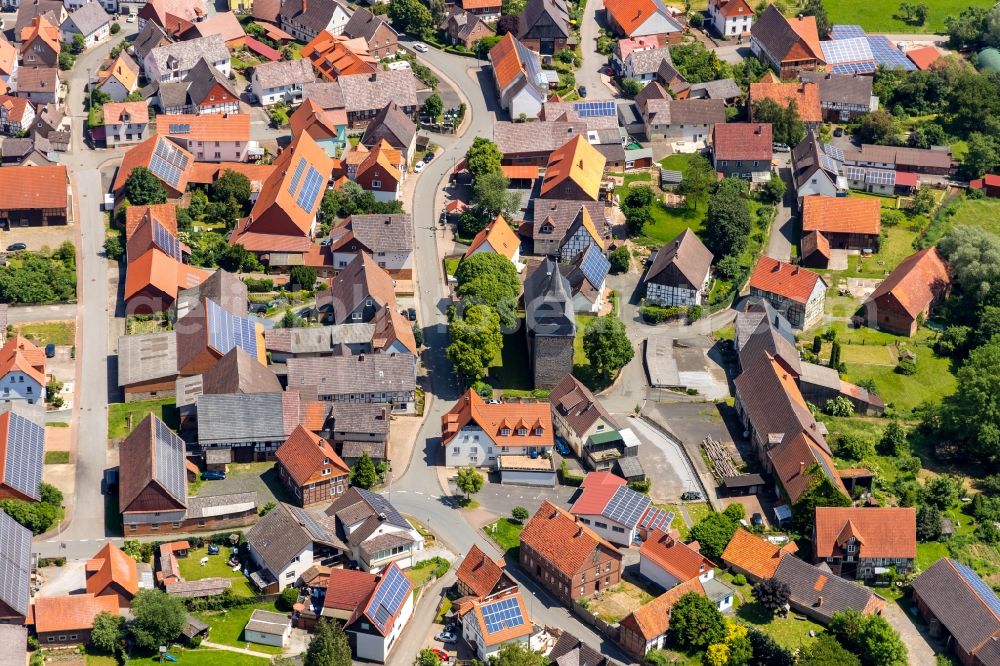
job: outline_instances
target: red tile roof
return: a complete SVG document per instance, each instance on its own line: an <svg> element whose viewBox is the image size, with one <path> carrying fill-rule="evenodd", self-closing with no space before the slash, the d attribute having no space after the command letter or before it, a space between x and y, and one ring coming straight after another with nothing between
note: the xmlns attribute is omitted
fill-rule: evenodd
<svg viewBox="0 0 1000 666"><path fill-rule="evenodd" d="M0 350L0 379L12 371L20 371L35 379L40 384L45 385L45 367L46 363L44 353L28 339L18 335L6 342Z"/></svg>
<svg viewBox="0 0 1000 666"><path fill-rule="evenodd" d="M928 70L942 57L942 53L934 46L928 46L907 51L905 54L916 66L920 70Z"/></svg>
<svg viewBox="0 0 1000 666"><path fill-rule="evenodd" d="M764 255L759 261L750 279L749 286L767 292L776 294L802 304L806 304L816 285L822 279L818 274L797 266L775 260Z"/></svg>
<svg viewBox="0 0 1000 666"><path fill-rule="evenodd" d="M86 568L88 572L93 572L86 579L86 589L88 593L99 595L107 589L109 585L116 584L132 596L138 593L138 574L136 561L125 553L113 543L109 541L93 558L87 561Z"/></svg>
<svg viewBox="0 0 1000 666"><path fill-rule="evenodd" d="M797 547L792 540L783 547L775 545L739 527L721 555L721 560L727 564L737 567L760 579L772 578L781 558L797 551Z"/></svg>
<svg viewBox="0 0 1000 666"><path fill-rule="evenodd" d="M626 485L626 480L610 472L592 472L587 474L581 486L582 492L572 506L571 512L575 515L601 515L611 498L619 488Z"/></svg>
<svg viewBox="0 0 1000 666"><path fill-rule="evenodd" d="M496 219L490 223L477 234L465 255L468 258L487 242L494 252L512 260L519 249L520 241L515 233L502 215L498 215Z"/></svg>
<svg viewBox="0 0 1000 666"><path fill-rule="evenodd" d="M660 530L652 530L640 548L640 558L649 560L682 582L698 577L714 568L714 564L690 545L683 543L679 539Z"/></svg>
<svg viewBox="0 0 1000 666"><path fill-rule="evenodd" d="M118 600L113 596L96 597L93 593L68 595L36 598L33 609L36 630L39 634L57 632L83 631L93 629L93 619L102 612L119 615Z"/></svg>
<svg viewBox="0 0 1000 666"><path fill-rule="evenodd" d="M592 558L595 549L600 548L620 558L620 552L588 527L579 522L570 514L564 510L545 500L535 514L524 527L520 535L520 542L529 546L532 550L566 576L573 576Z"/></svg>
<svg viewBox="0 0 1000 666"><path fill-rule="evenodd" d="M33 210L49 208L63 210L67 208L68 197L67 193L68 183L66 166L7 166L0 170L0 191L3 195L0 205L0 209L7 210L29 209Z"/></svg>
<svg viewBox="0 0 1000 666"><path fill-rule="evenodd" d="M817 507L815 515L814 547L816 559L846 554L844 547L847 538L852 535L859 543L858 558L916 558L916 510L911 507L877 507L867 508Z"/></svg>
<svg viewBox="0 0 1000 666"><path fill-rule="evenodd" d="M811 123L818 123L822 121L822 115L820 102L819 87L816 83L810 83L796 82L792 83L750 83L749 93L751 105L755 102L764 99L770 99L777 103L781 108L787 108L791 101L795 100L799 116L802 122Z"/></svg>
<svg viewBox="0 0 1000 666"><path fill-rule="evenodd" d="M135 123L147 123L149 119L149 107L145 101L133 102L108 103L103 106L103 114L105 125L123 123L123 117L127 115L129 119L124 122ZM173 116L169 119L173 122Z"/></svg>
<svg viewBox="0 0 1000 666"><path fill-rule="evenodd" d="M244 45L250 50L264 57L271 62L275 62L280 60L280 52L262 43L256 39L248 35L244 39Z"/></svg>
<svg viewBox="0 0 1000 666"><path fill-rule="evenodd" d="M498 562L489 557L477 546L473 545L456 572L457 580L465 585L475 594L481 597L490 593L498 583L504 571L503 562Z"/></svg>
<svg viewBox="0 0 1000 666"><path fill-rule="evenodd" d="M638 609L621 621L621 628L638 632L647 642L668 632L670 621L670 611L680 598L689 593L695 593L705 597L705 591L700 581L697 577L681 583Z"/></svg>
<svg viewBox="0 0 1000 666"><path fill-rule="evenodd" d="M324 602L324 607L353 613L358 607L366 602L373 592L378 581L376 575L358 570L342 569L332 569L329 574L326 594Z"/></svg>
<svg viewBox="0 0 1000 666"><path fill-rule="evenodd" d="M937 295L946 288L950 282L947 267L935 246L920 251L903 260L881 284L871 294L866 302L871 302L887 297L893 299L908 313L915 318L929 306Z"/></svg>
<svg viewBox="0 0 1000 666"><path fill-rule="evenodd" d="M802 227L803 234L813 230L827 233L879 235L880 231L881 204L876 200L853 197L837 197L814 195L803 198Z"/></svg>
<svg viewBox="0 0 1000 666"><path fill-rule="evenodd" d="M7 110L7 118L11 121L20 123L25 120L24 115L26 110L31 106L28 100L25 98L7 95L0 95L0 106ZM1 39L0 43L4 43Z"/></svg>
<svg viewBox="0 0 1000 666"><path fill-rule="evenodd" d="M250 114L237 114L173 114L161 118L157 128L158 133L183 139L204 142L213 141L240 142L244 144L250 141ZM183 132L172 131L179 125L186 125Z"/></svg>
<svg viewBox="0 0 1000 666"><path fill-rule="evenodd" d="M276 458L298 485L303 486L315 475L326 469L330 470L329 478L350 474L350 470L328 442L299 424L289 437L276 451Z"/></svg>
<svg viewBox="0 0 1000 666"><path fill-rule="evenodd" d="M153 287L174 299L180 290L197 286L210 276L212 271L185 264L155 248L151 248L136 259L128 264L127 269L124 296L126 301L149 287Z"/></svg>
<svg viewBox="0 0 1000 666"><path fill-rule="evenodd" d="M772 157L772 128L770 124L758 123L716 123L713 129L713 148L715 160L756 160L762 162L766 162L765 167L769 168Z"/></svg>
<svg viewBox="0 0 1000 666"><path fill-rule="evenodd" d="M148 219L156 219L167 231L176 236L178 232L176 217L176 204L157 204L148 206L129 206L126 210L125 237L127 241L141 224Z"/></svg>
<svg viewBox="0 0 1000 666"><path fill-rule="evenodd" d="M620 26L628 37L647 20L658 12L657 4L650 0L605 0L605 8L609 16Z"/></svg>
<svg viewBox="0 0 1000 666"><path fill-rule="evenodd" d="M516 46L516 39L513 33L508 33L489 51L489 56L493 69L498 88L502 91L508 87L518 76L523 74L525 70L520 60Z"/></svg>
<svg viewBox="0 0 1000 666"><path fill-rule="evenodd" d="M186 190L194 160L194 155L160 135L155 135L129 149L124 155L112 188L116 193L121 192L133 170L140 166L149 168L155 149L160 142L164 142L181 153L186 159L187 168L181 172L176 187L163 181L166 186L182 194Z"/></svg>
<svg viewBox="0 0 1000 666"><path fill-rule="evenodd" d="M475 391L469 389L441 419L442 427L442 446L446 446L463 427L473 423L479 426L490 439L499 447L518 446L550 447L554 445L554 437L551 412L548 402L487 404ZM527 430L527 434L518 434L519 429ZM535 434L539 428L541 434Z"/></svg>

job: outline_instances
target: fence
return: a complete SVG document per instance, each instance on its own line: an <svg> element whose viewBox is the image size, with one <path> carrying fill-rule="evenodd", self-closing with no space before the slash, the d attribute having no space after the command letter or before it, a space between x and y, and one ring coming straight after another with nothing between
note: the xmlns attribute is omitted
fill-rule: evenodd
<svg viewBox="0 0 1000 666"><path fill-rule="evenodd" d="M612 625L602 620L579 603L574 601L571 606L570 611L585 623L592 627L608 639L613 641L617 641L619 637L619 626L616 624Z"/></svg>

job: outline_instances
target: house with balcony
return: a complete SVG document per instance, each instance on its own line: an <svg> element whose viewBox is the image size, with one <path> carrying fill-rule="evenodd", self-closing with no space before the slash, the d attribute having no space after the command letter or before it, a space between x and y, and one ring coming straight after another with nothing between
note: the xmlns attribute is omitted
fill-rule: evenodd
<svg viewBox="0 0 1000 666"><path fill-rule="evenodd" d="M347 555L365 571L374 573L383 570L391 564L403 569L411 567L424 547L424 538L399 512L384 496L358 487L352 487L324 511L329 523L335 525L337 537L347 546Z"/></svg>

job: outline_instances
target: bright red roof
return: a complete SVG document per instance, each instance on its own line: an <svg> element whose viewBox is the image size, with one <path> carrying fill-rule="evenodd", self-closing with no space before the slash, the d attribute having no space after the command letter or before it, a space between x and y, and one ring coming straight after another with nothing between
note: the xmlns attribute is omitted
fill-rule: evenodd
<svg viewBox="0 0 1000 666"><path fill-rule="evenodd" d="M773 293L799 303L806 304L816 285L821 279L819 275L798 266L778 261L764 255L759 261L750 279L749 286L766 292Z"/></svg>
<svg viewBox="0 0 1000 666"><path fill-rule="evenodd" d="M581 485L582 493L573 505L570 512L576 515L600 515L603 511L612 497L619 488L626 485L626 481L622 478L609 472L590 472L585 478Z"/></svg>

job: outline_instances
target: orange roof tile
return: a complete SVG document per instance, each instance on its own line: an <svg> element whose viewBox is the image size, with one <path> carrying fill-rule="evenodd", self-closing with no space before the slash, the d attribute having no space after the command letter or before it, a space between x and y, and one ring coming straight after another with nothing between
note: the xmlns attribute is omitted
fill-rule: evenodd
<svg viewBox="0 0 1000 666"><path fill-rule="evenodd" d="M502 5L501 0L459 0L459 3L462 8L466 10L495 8L499 12Z"/></svg>
<svg viewBox="0 0 1000 666"><path fill-rule="evenodd" d="M192 154L160 135L155 135L129 149L124 155L113 185L113 190L117 193L122 191L131 173L135 168L140 166L148 168L158 144L162 142L168 142L170 146L177 150L185 157L188 168L180 173L176 186L164 183L169 187L177 192L182 193L186 190L194 158Z"/></svg>
<svg viewBox="0 0 1000 666"><path fill-rule="evenodd" d="M605 8L608 13L623 30L628 37L649 18L658 12L656 4L651 0L605 0Z"/></svg>
<svg viewBox="0 0 1000 666"><path fill-rule="evenodd" d="M112 78L117 79L125 89L131 91L135 89L138 82L139 72L135 64L134 60L123 51L107 68L98 73L99 84L102 85ZM107 111L105 106L105 122L107 122Z"/></svg>
<svg viewBox="0 0 1000 666"><path fill-rule="evenodd" d="M622 627L635 630L647 640L651 640L667 632L669 625L670 615L669 611L686 593L695 593L705 597L705 591L700 581L697 577L681 583L653 600L645 604L621 621Z"/></svg>
<svg viewBox="0 0 1000 666"><path fill-rule="evenodd" d="M136 561L127 555L113 543L109 541L86 565L88 572L92 572L86 581L86 589L88 593L99 595L114 583L133 596L138 593L138 574Z"/></svg>
<svg viewBox="0 0 1000 666"><path fill-rule="evenodd" d="M305 428L311 431L316 432L324 429L326 422L328 403L321 401L310 401L305 403L303 412L302 424Z"/></svg>
<svg viewBox="0 0 1000 666"><path fill-rule="evenodd" d="M492 646L530 635L534 629L523 599L519 591L515 587L512 593L503 597L497 597L484 601L474 601L471 610L479 627L479 631L485 645ZM520 614L524 621L515 625L505 625L496 631L490 632L485 621L484 612L492 604L508 598L516 599Z"/></svg>
<svg viewBox="0 0 1000 666"><path fill-rule="evenodd" d="M156 204L147 206L131 206L126 209L125 237L127 241L141 224L148 220L155 220L174 236L178 233L176 217L176 204Z"/></svg>
<svg viewBox="0 0 1000 666"><path fill-rule="evenodd" d="M43 352L30 341L20 335L16 335L5 343L0 350L0 377L4 377L10 372L16 370L27 374L43 385L45 384L45 357Z"/></svg>
<svg viewBox="0 0 1000 666"><path fill-rule="evenodd" d="M903 260L869 297L866 302L871 302L887 297L894 299L908 313L915 318L931 304L937 295L943 292L950 283L947 266L935 246L920 251Z"/></svg>
<svg viewBox="0 0 1000 666"><path fill-rule="evenodd" d="M363 38L352 39L342 36L335 36L324 30L303 47L301 53L302 57L309 60L317 72L325 79L333 81L341 76L357 74L368 74L376 71L377 60L368 53L368 46Z"/></svg>
<svg viewBox="0 0 1000 666"><path fill-rule="evenodd" d="M793 18L787 19L790 26L793 30L805 43L811 52L804 54L807 58L814 58L823 61L823 53L820 46L820 42L816 20L814 16L802 16ZM794 55L797 49L793 49L789 56ZM795 59L789 57L785 59Z"/></svg>
<svg viewBox="0 0 1000 666"><path fill-rule="evenodd" d="M689 545L682 542L678 539L660 530L652 530L640 548L640 558L647 558L656 565L663 569L682 582L693 578L697 578L713 568L714 564Z"/></svg>
<svg viewBox="0 0 1000 666"><path fill-rule="evenodd" d="M148 122L149 114L149 108L146 102L143 101L139 102L112 102L108 103L103 106L104 121L106 125L110 125L117 124L123 121L123 117L128 119L123 122L129 123L144 123Z"/></svg>
<svg viewBox="0 0 1000 666"><path fill-rule="evenodd" d="M739 527L723 552L720 559L727 564L735 566L760 579L765 579L773 577L781 558L796 551L797 547L794 542L790 542L783 547L779 547Z"/></svg>
<svg viewBox="0 0 1000 666"><path fill-rule="evenodd" d="M155 248L150 248L137 259L128 264L124 294L124 299L128 300L151 285L174 299L180 290L197 286L211 275L211 271L184 264Z"/></svg>
<svg viewBox="0 0 1000 666"><path fill-rule="evenodd" d="M832 233L878 235L880 231L880 222L881 206L877 200L852 197L834 197L816 195L805 197L803 201L802 228L803 232L818 231L828 234Z"/></svg>
<svg viewBox="0 0 1000 666"><path fill-rule="evenodd" d="M749 92L751 103L764 99L771 99L783 108L787 107L792 100L796 101L799 116L802 121L808 123L817 123L822 121L822 115L818 84L810 82L796 82L792 83L751 83Z"/></svg>
<svg viewBox="0 0 1000 666"><path fill-rule="evenodd" d="M841 478L836 472L833 460L820 444L805 430L786 439L768 452L768 457L771 461L775 472L792 503L796 502L810 487L816 478L808 472L813 465L819 465L821 472L837 490L846 496L850 496ZM800 399L802 394L796 391Z"/></svg>
<svg viewBox="0 0 1000 666"><path fill-rule="evenodd" d="M250 114L178 114L161 117L158 126L158 133L197 141L222 141L247 143L250 139ZM187 125L182 131L177 131L180 125Z"/></svg>
<svg viewBox="0 0 1000 666"><path fill-rule="evenodd" d="M479 426L495 445L501 447L514 446L518 447L529 446L551 447L554 443L551 409L548 402L487 404L475 391L469 389L441 419L442 425L442 446L446 445L465 426L473 423ZM518 434L519 429L527 430L527 434ZM507 434L503 434L503 429L507 429ZM541 430L540 434L536 434L537 429Z"/></svg>
<svg viewBox="0 0 1000 666"><path fill-rule="evenodd" d="M289 437L277 450L275 454L277 459L298 485L302 486L309 482L310 478L324 470L330 470L331 478L349 474L350 470L344 462L334 451L331 445L324 439L306 429L299 424Z"/></svg>
<svg viewBox="0 0 1000 666"><path fill-rule="evenodd" d="M498 215L496 219L490 223L477 234L465 255L468 258L487 242L494 252L512 260L519 249L520 241L515 233L502 215Z"/></svg>
<svg viewBox="0 0 1000 666"><path fill-rule="evenodd" d="M35 39L40 39L56 53L60 53L60 31L58 27L53 25L44 15L33 17L30 25L22 28L21 35L22 44L21 49L22 54L26 53L31 47Z"/></svg>
<svg viewBox="0 0 1000 666"><path fill-rule="evenodd" d="M858 558L916 558L916 510L911 507L872 507L868 508L816 507L814 539L815 558L823 558L844 554L844 537L848 534L859 542Z"/></svg>
<svg viewBox="0 0 1000 666"><path fill-rule="evenodd" d="M581 135L577 135L562 146L553 151L550 155L545 175L541 187L540 195L544 197L549 192L568 180L572 180L587 196L596 201L599 197L601 181L606 163L606 158Z"/></svg>
<svg viewBox="0 0 1000 666"><path fill-rule="evenodd" d="M325 110L310 98L306 98L290 117L289 122L291 133L294 137L304 131L310 132L314 139L336 137L339 133L339 128L347 125L346 109L339 109Z"/></svg>
<svg viewBox="0 0 1000 666"><path fill-rule="evenodd" d="M456 572L457 580L465 585L476 595L480 597L487 595L495 588L504 572L504 566L502 562L498 562L489 557L477 546L473 545L459 567Z"/></svg>
<svg viewBox="0 0 1000 666"><path fill-rule="evenodd" d="M621 555L617 549L587 526L577 522L571 514L545 499L539 509L524 527L520 535L520 542L527 545L536 553L565 575L572 576L578 573L581 568L591 560L595 549L602 549L620 559Z"/></svg>
<svg viewBox="0 0 1000 666"><path fill-rule="evenodd" d="M745 16L753 16L754 12L746 0L711 0L711 4L716 7L721 15L726 17Z"/></svg>
<svg viewBox="0 0 1000 666"><path fill-rule="evenodd" d="M501 91L505 89L520 75L524 73L524 67L519 58L513 33L508 33L489 51L489 57L492 64L498 87Z"/></svg>
<svg viewBox="0 0 1000 666"><path fill-rule="evenodd" d="M26 98L18 97L4 94L0 96L0 105L6 110L8 120L15 122L23 122L25 111L29 108L30 104Z"/></svg>
<svg viewBox="0 0 1000 666"><path fill-rule="evenodd" d="M67 192L68 184L66 166L13 166L0 169L0 190L3 194L2 204L5 210L22 209L39 209L44 208L63 209L67 207L68 196Z"/></svg>
<svg viewBox="0 0 1000 666"><path fill-rule="evenodd" d="M905 55L916 65L919 70L929 70L938 60L942 58L942 53L934 46L928 46L907 51Z"/></svg>
<svg viewBox="0 0 1000 666"><path fill-rule="evenodd" d="M802 304L807 302L816 285L822 278L817 274L797 266L775 260L764 255L758 262L749 282L749 286L770 293L774 293Z"/></svg>
<svg viewBox="0 0 1000 666"><path fill-rule="evenodd" d="M81 631L92 629L94 618L103 611L114 615L119 615L118 602L116 597L110 596L95 597L92 593L36 598L33 607L36 631L41 634L54 632Z"/></svg>
<svg viewBox="0 0 1000 666"><path fill-rule="evenodd" d="M17 63L18 51L6 38L0 35L0 75L4 75L8 76L12 74Z"/></svg>

